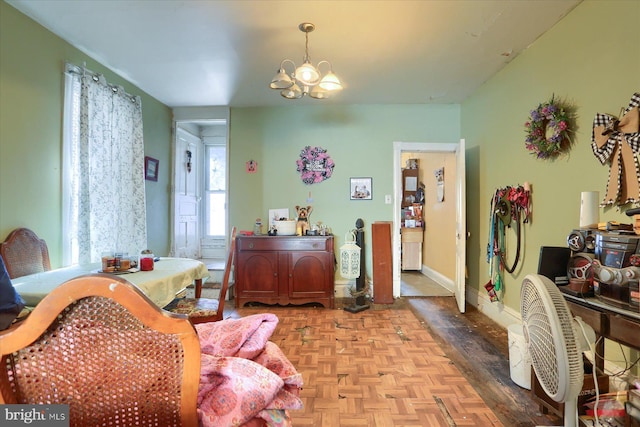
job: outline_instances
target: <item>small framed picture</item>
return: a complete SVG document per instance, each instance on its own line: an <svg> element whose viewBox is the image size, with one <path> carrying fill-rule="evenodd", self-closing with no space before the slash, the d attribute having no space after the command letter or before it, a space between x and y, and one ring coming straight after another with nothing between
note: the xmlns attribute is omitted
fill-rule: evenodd
<svg viewBox="0 0 640 427"><path fill-rule="evenodd" d="M351 177L350 180L350 200L372 200L372 177Z"/></svg>
<svg viewBox="0 0 640 427"><path fill-rule="evenodd" d="M145 180L156 181L158 180L158 176L159 160L146 156L145 157Z"/></svg>

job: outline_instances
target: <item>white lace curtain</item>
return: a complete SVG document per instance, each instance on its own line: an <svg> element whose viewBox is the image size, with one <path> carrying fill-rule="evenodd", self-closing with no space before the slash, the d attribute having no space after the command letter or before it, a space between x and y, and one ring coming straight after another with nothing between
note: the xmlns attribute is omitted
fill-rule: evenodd
<svg viewBox="0 0 640 427"><path fill-rule="evenodd" d="M63 176L63 261L65 265L98 262L105 251L125 251L132 255L137 254L147 246L142 111L140 98L127 94L122 88L107 84L102 76L67 63L65 75L65 90Z"/></svg>

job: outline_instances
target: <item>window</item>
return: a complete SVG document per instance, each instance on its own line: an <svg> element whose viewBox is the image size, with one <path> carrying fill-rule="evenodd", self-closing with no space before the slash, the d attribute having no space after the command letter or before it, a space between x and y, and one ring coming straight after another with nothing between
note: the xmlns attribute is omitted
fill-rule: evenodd
<svg viewBox="0 0 640 427"><path fill-rule="evenodd" d="M65 65L65 83L63 141L63 244L63 265L91 263L99 261L102 253L113 251L136 253L147 247L144 171L144 153L141 103L139 97L129 95L121 88L108 84L103 76L70 64Z"/></svg>
<svg viewBox="0 0 640 427"><path fill-rule="evenodd" d="M224 138L211 138L212 142L205 142L205 192L204 196L205 202L205 237L224 236L226 228L226 197L227 193L226 170L226 156L227 152Z"/></svg>

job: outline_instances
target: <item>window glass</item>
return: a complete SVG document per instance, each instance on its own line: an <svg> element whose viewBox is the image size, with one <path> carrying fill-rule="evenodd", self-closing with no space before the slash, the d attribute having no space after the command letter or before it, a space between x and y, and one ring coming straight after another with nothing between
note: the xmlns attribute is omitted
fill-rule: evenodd
<svg viewBox="0 0 640 427"><path fill-rule="evenodd" d="M206 183L205 196L205 228L206 236L224 236L226 228L226 147L223 145L205 145L205 179Z"/></svg>

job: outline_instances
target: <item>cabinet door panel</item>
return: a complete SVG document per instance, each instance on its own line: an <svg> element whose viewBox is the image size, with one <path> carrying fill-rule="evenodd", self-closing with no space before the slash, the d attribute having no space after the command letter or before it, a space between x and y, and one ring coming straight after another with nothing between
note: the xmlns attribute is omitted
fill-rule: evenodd
<svg viewBox="0 0 640 427"><path fill-rule="evenodd" d="M238 265L236 282L238 292L243 296L278 296L278 257L276 252L257 252L242 252L238 254Z"/></svg>
<svg viewBox="0 0 640 427"><path fill-rule="evenodd" d="M333 293L333 289L327 289L327 283L332 284L334 272L328 267L333 266L333 261L330 253L312 252L291 252L290 257L289 284L290 294L292 298L311 298L320 296L325 297Z"/></svg>

